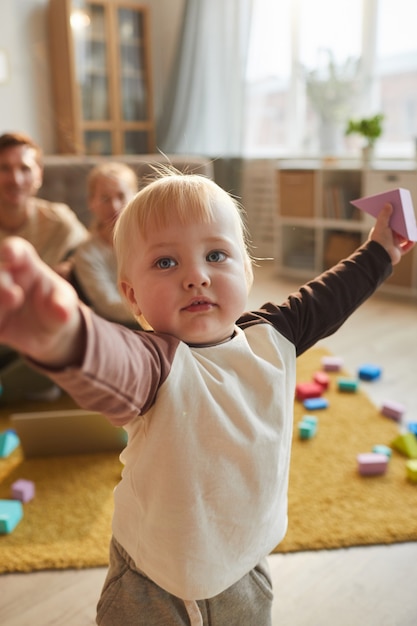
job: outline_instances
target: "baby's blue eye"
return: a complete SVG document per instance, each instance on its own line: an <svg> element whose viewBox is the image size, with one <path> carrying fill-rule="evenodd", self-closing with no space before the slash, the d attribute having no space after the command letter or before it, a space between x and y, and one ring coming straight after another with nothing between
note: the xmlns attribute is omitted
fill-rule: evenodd
<svg viewBox="0 0 417 626"><path fill-rule="evenodd" d="M220 262L225 260L227 255L223 252L216 250L210 252L207 256L207 261L217 263L215 262Z"/></svg>
<svg viewBox="0 0 417 626"><path fill-rule="evenodd" d="M174 259L166 257L167 258L163 258L159 259L156 263L156 266L161 269L168 269L172 267L176 264L174 260Z"/></svg>

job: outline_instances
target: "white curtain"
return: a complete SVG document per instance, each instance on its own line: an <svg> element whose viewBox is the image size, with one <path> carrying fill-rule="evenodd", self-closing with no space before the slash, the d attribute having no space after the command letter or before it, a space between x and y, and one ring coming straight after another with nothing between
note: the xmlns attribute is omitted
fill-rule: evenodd
<svg viewBox="0 0 417 626"><path fill-rule="evenodd" d="M240 156L242 152L242 133L244 98L244 83L250 27L252 0L187 0L184 13L183 29L175 71L169 92L165 97L166 103L163 119L159 126L159 146L165 153L178 153L199 154L218 157Z"/></svg>

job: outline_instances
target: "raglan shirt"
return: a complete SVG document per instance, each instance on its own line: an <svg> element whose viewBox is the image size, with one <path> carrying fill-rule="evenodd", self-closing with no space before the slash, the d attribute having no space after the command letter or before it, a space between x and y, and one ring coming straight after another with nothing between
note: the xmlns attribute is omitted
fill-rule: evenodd
<svg viewBox="0 0 417 626"><path fill-rule="evenodd" d="M81 407L104 412L115 426L123 425L128 433L128 444L120 456L124 466L121 481L115 490L114 537L130 555L137 567L162 588L186 601L213 597L229 587L247 573L283 539L287 526L287 495L293 416L296 357L324 337L334 332L392 271L391 262L385 250L376 242L368 242L349 258L294 293L280 306L270 303L241 317L230 340L214 346L190 346L172 337L152 332L136 332L108 323L83 307L87 339L86 353L82 367L47 373L74 397Z"/></svg>

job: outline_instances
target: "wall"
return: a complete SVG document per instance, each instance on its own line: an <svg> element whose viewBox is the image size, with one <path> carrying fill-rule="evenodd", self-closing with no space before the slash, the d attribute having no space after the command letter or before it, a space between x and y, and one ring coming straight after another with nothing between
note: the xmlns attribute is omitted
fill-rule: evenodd
<svg viewBox="0 0 417 626"><path fill-rule="evenodd" d="M27 133L40 143L47 154L55 153L54 116L48 54L48 37L47 20L48 0L1 0L0 5L0 49L6 53L9 70L9 79L0 85L0 134L12 130L19 130ZM185 0L138 0L137 4L148 4L151 9L152 37L152 57L155 109L156 117L162 114L162 102L175 53L177 37L180 29Z"/></svg>

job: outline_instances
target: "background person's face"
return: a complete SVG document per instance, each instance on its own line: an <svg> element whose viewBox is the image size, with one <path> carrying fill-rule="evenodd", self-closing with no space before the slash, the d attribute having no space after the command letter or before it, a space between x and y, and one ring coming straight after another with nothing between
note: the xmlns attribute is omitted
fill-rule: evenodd
<svg viewBox="0 0 417 626"><path fill-rule="evenodd" d="M0 209L6 210L18 209L25 206L29 198L36 194L42 183L42 169L36 159L36 152L33 148L23 145L10 147L0 152Z"/></svg>

